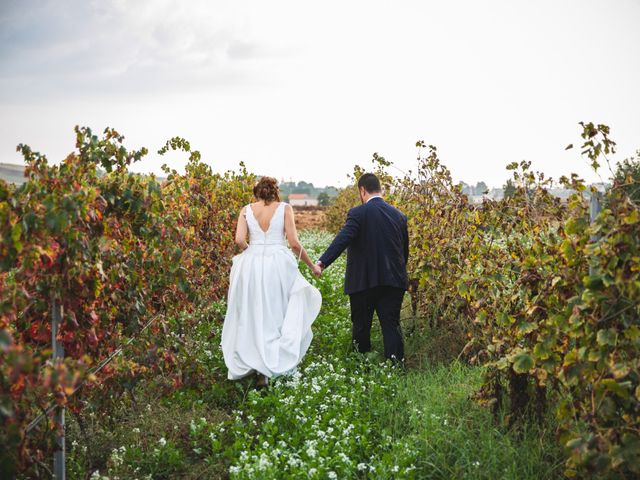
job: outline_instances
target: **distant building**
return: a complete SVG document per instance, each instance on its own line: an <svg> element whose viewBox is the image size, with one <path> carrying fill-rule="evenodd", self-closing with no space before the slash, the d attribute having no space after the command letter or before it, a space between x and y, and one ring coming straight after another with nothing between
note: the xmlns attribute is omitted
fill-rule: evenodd
<svg viewBox="0 0 640 480"><path fill-rule="evenodd" d="M8 163L0 163L0 178L8 182L16 185L20 185L25 182L24 172L25 166L20 164Z"/></svg>
<svg viewBox="0 0 640 480"><path fill-rule="evenodd" d="M499 188L493 188L484 194L473 195L475 194L467 195L471 203L478 204L482 203L484 199L489 200L502 200L504 196L503 189Z"/></svg>
<svg viewBox="0 0 640 480"><path fill-rule="evenodd" d="M563 188L551 188L547 190L550 194L564 201L568 200L568 199L575 191Z"/></svg>
<svg viewBox="0 0 640 480"><path fill-rule="evenodd" d="M288 203L293 206L318 206L318 198L312 198L307 194L291 193L288 198Z"/></svg>

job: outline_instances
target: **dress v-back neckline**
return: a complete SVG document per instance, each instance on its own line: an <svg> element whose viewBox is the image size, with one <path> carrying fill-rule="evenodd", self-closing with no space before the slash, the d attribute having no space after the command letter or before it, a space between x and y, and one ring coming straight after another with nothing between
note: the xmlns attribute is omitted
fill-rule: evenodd
<svg viewBox="0 0 640 480"><path fill-rule="evenodd" d="M255 216L253 209L250 204L248 205L252 215L257 224L259 229L266 235L270 230L272 222L276 215L283 202L279 202L279 204L274 211L269 221L268 226L266 230L263 230L262 226L261 226L259 221Z"/></svg>

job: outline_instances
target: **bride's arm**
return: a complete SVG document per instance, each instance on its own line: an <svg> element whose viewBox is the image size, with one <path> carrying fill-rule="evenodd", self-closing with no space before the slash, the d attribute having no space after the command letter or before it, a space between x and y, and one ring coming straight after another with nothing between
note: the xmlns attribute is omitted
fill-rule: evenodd
<svg viewBox="0 0 640 480"><path fill-rule="evenodd" d="M285 233L289 244L291 248L297 256L300 256L300 252L302 251L301 258L308 267L313 271L317 268L317 267L310 258L299 240L295 224L294 213L291 205L287 204L285 206Z"/></svg>
<svg viewBox="0 0 640 480"><path fill-rule="evenodd" d="M247 221L245 216L246 210L246 206L241 209L237 223L235 238L235 243L243 249L243 250L247 248L248 244L246 240L248 231Z"/></svg>

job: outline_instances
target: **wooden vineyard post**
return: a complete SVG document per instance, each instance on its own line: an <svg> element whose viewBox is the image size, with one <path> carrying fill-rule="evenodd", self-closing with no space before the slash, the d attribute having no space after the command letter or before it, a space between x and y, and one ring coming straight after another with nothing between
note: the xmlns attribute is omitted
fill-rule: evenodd
<svg viewBox="0 0 640 480"><path fill-rule="evenodd" d="M62 432L56 435L56 448L54 452L53 467L54 478L57 480L65 480L65 410L63 406L56 406L54 416L54 422L62 427ZM62 317L62 304L61 306L53 295L52 298L51 308L52 318L52 325L51 329L52 335L53 360L54 366L64 359L64 351L63 342L56 340Z"/></svg>
<svg viewBox="0 0 640 480"><path fill-rule="evenodd" d="M602 208L601 202L602 198L602 194L599 192L592 192L590 199L590 223L593 225L596 219ZM600 235L593 235L589 238L591 242L595 242L599 239ZM590 264L589 269L589 275L594 275L594 268Z"/></svg>

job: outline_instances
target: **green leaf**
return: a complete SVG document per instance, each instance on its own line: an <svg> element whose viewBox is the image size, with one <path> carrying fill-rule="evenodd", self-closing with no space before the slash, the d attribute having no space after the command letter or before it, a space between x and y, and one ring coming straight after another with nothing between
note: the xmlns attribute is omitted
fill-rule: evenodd
<svg viewBox="0 0 640 480"><path fill-rule="evenodd" d="M604 379L600 382L600 386L614 393L620 397L625 399L629 398L630 394L629 390L630 382L624 382L618 383L616 380L608 378L609 379Z"/></svg>
<svg viewBox="0 0 640 480"><path fill-rule="evenodd" d="M22 250L23 248L23 244L20 240L21 238L22 228L20 223L15 223L17 224L14 224L11 230L11 237L13 241L14 247L19 254Z"/></svg>
<svg viewBox="0 0 640 480"><path fill-rule="evenodd" d="M584 444L584 440L582 437L578 437L570 440L566 442L566 447L570 449L573 449L578 448Z"/></svg>
<svg viewBox="0 0 640 480"><path fill-rule="evenodd" d="M552 352L549 347L546 341L541 343L537 343L534 347L533 352L536 357L537 358L543 360L549 358Z"/></svg>
<svg viewBox="0 0 640 480"><path fill-rule="evenodd" d="M537 329L538 325L537 322L523 322L518 325L518 330L520 333L525 334L529 333Z"/></svg>
<svg viewBox="0 0 640 480"><path fill-rule="evenodd" d="M585 276L583 279L583 285L588 288L593 289L601 289L603 286L603 276L601 275L595 274L597 275L593 275Z"/></svg>
<svg viewBox="0 0 640 480"><path fill-rule="evenodd" d="M632 325L624 331L624 335L628 340L635 341L639 338L640 338L640 329L637 325Z"/></svg>
<svg viewBox="0 0 640 480"><path fill-rule="evenodd" d="M606 354L605 353L605 352L600 349L592 349L594 350L590 350L587 357L588 361L595 362L601 361Z"/></svg>
<svg viewBox="0 0 640 480"><path fill-rule="evenodd" d="M624 223L629 224L634 224L639 222L640 220L640 212L637 210L633 210L633 211L624 217L623 218Z"/></svg>
<svg viewBox="0 0 640 480"><path fill-rule="evenodd" d="M514 358L513 364L513 368L516 373L526 373L533 368L534 364L534 359L529 353L525 352L519 352Z"/></svg>
<svg viewBox="0 0 640 480"><path fill-rule="evenodd" d="M598 330L597 337L597 343L600 345L606 345L615 346L616 342L617 333L614 329Z"/></svg>
<svg viewBox="0 0 640 480"><path fill-rule="evenodd" d="M22 227L20 223L16 223L12 226L11 233L11 237L13 241L14 242L18 242L21 236L22 231Z"/></svg>
<svg viewBox="0 0 640 480"><path fill-rule="evenodd" d="M631 367L629 365L622 363L617 363L612 366L611 367L611 371L615 379L618 380L623 378L628 375L631 371Z"/></svg>
<svg viewBox="0 0 640 480"><path fill-rule="evenodd" d="M502 357L495 363L495 367L499 370L503 370L507 368L508 364L508 361L506 357Z"/></svg>

